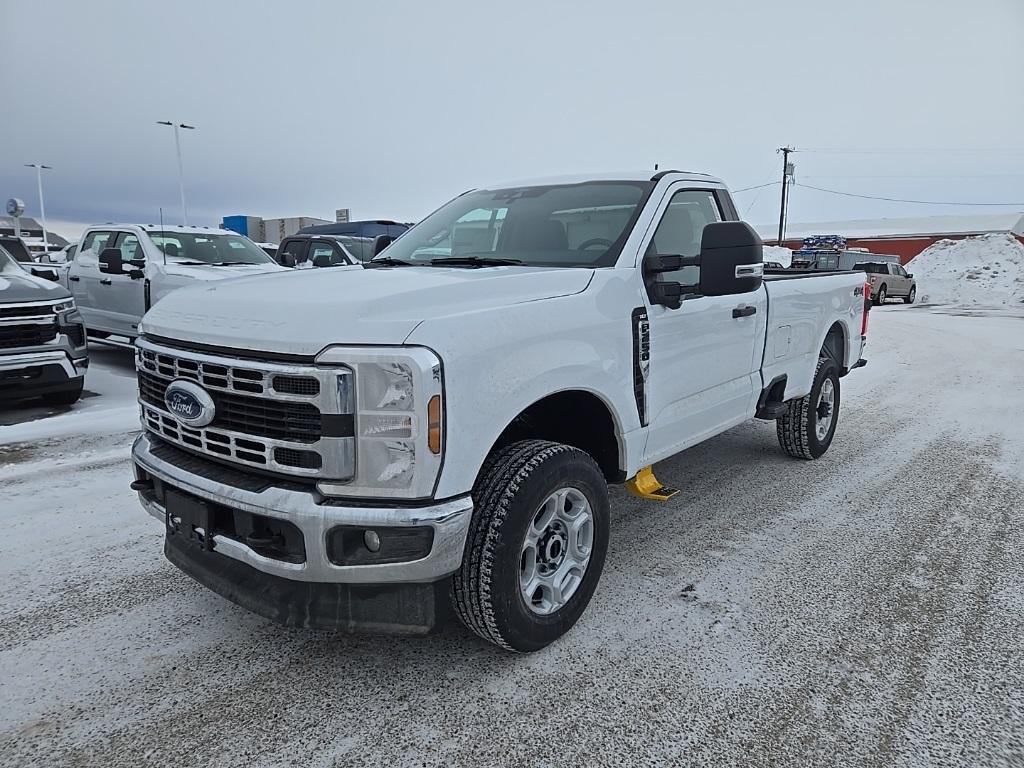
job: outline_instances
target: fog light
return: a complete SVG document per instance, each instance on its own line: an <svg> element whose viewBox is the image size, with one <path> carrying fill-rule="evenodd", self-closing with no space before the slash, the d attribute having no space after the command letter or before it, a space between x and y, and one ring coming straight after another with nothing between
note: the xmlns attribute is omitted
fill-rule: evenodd
<svg viewBox="0 0 1024 768"><path fill-rule="evenodd" d="M366 530L363 536L365 545L370 552L379 552L381 544L379 536L374 530Z"/></svg>

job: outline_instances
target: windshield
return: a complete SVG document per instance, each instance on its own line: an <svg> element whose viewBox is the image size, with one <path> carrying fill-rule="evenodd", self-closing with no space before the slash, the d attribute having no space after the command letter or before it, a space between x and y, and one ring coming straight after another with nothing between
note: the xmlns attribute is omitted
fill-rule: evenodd
<svg viewBox="0 0 1024 768"><path fill-rule="evenodd" d="M0 245L0 275L24 275L24 270L9 252Z"/></svg>
<svg viewBox="0 0 1024 768"><path fill-rule="evenodd" d="M16 261L23 263L31 263L33 260L31 255L23 241L17 238L4 238L0 241L0 245L4 248L9 255L13 257Z"/></svg>
<svg viewBox="0 0 1024 768"><path fill-rule="evenodd" d="M653 184L648 182L609 181L576 184L480 190L460 196L429 216L390 245L378 259L418 264L444 264L446 259L486 262L490 260L516 264L562 267L604 267L614 263Z"/></svg>
<svg viewBox="0 0 1024 768"><path fill-rule="evenodd" d="M223 265L236 264L263 264L274 263L272 258L254 243L243 236L234 234L201 233L162 231L150 231L149 236L168 258L180 263Z"/></svg>
<svg viewBox="0 0 1024 768"><path fill-rule="evenodd" d="M854 265L853 269L856 271L863 271L868 273L881 274L887 274L887 265L883 263L874 263L862 262Z"/></svg>

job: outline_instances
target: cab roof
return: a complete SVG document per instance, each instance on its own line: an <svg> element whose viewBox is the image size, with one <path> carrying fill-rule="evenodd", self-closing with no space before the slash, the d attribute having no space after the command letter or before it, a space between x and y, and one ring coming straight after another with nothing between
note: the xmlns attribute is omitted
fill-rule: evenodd
<svg viewBox="0 0 1024 768"><path fill-rule="evenodd" d="M514 180L497 184L490 184L480 189L497 189L530 186L540 186L574 184L599 181L615 181L648 182L668 178L672 181L692 181L705 184L711 184L724 186L724 182L717 178L704 173L666 169L658 171L644 170L579 174Z"/></svg>
<svg viewBox="0 0 1024 768"><path fill-rule="evenodd" d="M182 233L239 235L238 232L217 227L172 225L168 224L141 224L108 222L89 226L86 231L112 229L127 229L136 228L148 232L169 232Z"/></svg>

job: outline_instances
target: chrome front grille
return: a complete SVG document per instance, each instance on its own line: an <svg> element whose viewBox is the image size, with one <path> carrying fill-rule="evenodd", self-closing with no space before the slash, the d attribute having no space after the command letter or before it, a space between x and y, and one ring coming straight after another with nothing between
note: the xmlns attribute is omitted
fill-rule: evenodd
<svg viewBox="0 0 1024 768"><path fill-rule="evenodd" d="M209 388L216 407L216 414L210 426L231 430L256 436L303 442L313 442L321 437L322 426L321 413L317 407L309 403L296 403L249 396ZM161 409L165 408L164 395L168 385L174 380L144 369L138 371L140 398L147 403Z"/></svg>
<svg viewBox="0 0 1024 768"><path fill-rule="evenodd" d="M143 339L137 340L137 367L143 427L160 438L200 454L270 472L316 478L350 479L354 472L355 441L352 432L351 371L345 368L330 368L234 359L199 351L165 347ZM163 397L167 388L174 380L186 380L202 387L214 402L213 420L201 428L180 422L168 409Z"/></svg>

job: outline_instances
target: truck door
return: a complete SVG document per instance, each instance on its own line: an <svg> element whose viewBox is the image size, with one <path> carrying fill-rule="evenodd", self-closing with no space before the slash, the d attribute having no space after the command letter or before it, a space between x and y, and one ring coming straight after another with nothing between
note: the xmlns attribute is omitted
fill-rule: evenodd
<svg viewBox="0 0 1024 768"><path fill-rule="evenodd" d="M114 238L114 232L97 230L87 233L73 263L69 266L68 277L68 285L75 299L86 326L90 330L109 330L105 317L101 309L99 289L102 287L99 282L103 275L99 272L98 255Z"/></svg>
<svg viewBox="0 0 1024 768"><path fill-rule="evenodd" d="M748 293L726 296L692 296L685 298L677 310L658 305L649 306L650 356L646 392L649 429L646 453L650 462L672 454L751 417L760 391L760 365L766 315L764 288ZM698 256L704 225L723 220L723 207L715 190L670 187L657 226L643 253ZM691 285L699 284L700 266L688 266L677 272L664 274L660 279Z"/></svg>
<svg viewBox="0 0 1024 768"><path fill-rule="evenodd" d="M104 274L100 281L101 287L105 286L105 308L108 320L114 333L133 337L137 335L138 323L145 311L145 294L144 279L133 279L127 274ZM136 235L128 232L120 232L112 246L120 250L125 271L134 268L142 269L146 266L142 248Z"/></svg>

